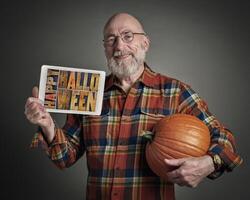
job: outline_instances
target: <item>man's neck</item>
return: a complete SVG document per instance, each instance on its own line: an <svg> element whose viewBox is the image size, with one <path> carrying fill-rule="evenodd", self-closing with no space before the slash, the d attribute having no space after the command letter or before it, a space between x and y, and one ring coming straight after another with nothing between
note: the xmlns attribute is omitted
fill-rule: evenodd
<svg viewBox="0 0 250 200"><path fill-rule="evenodd" d="M120 78L119 79L120 85L123 90L127 93L132 86L139 78L143 72L144 70L144 66L141 66L138 71L134 74L128 77Z"/></svg>

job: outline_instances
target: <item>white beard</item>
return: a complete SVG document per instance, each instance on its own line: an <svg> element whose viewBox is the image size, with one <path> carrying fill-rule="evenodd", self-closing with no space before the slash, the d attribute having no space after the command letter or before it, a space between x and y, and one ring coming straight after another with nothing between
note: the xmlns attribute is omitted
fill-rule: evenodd
<svg viewBox="0 0 250 200"><path fill-rule="evenodd" d="M129 77L134 74L139 70L140 66L142 66L145 60L146 54L146 52L144 48L142 46L134 55L130 55L132 56L132 58L119 61L116 61L113 56L109 59L107 61L108 66L111 72L119 78L124 78ZM117 51L113 54L116 55L126 55L129 54L125 51Z"/></svg>

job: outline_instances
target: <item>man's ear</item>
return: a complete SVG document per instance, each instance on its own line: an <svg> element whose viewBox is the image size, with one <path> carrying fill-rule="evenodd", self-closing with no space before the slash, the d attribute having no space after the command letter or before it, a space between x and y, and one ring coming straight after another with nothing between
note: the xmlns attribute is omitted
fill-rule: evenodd
<svg viewBox="0 0 250 200"><path fill-rule="evenodd" d="M148 36L145 36L143 43L143 45L145 49L146 53L147 52L150 46L150 40Z"/></svg>

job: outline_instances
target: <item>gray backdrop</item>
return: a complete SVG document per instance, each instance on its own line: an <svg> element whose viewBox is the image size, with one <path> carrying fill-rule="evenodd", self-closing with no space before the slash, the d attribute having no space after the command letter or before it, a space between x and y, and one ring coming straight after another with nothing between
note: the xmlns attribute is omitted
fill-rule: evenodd
<svg viewBox="0 0 250 200"><path fill-rule="evenodd" d="M21 1L4 1L1 5L1 109L1 178L2 186L0 190L2 199L49 200L54 199L70 199L79 200L85 198L86 174L85 157L72 167L63 171L58 170L48 159L41 150L29 150L29 145L35 131L36 127L28 123L23 114L26 99L31 93L31 87L38 84L41 64L45 64L106 70L106 62L103 51L102 42L102 28L109 16L116 12L125 11L135 15L143 22L146 31L151 39L151 48L148 54L147 62L154 70L179 79L191 85L207 102L213 114L234 132L239 152L244 159L244 164L235 170L214 181L207 179L194 189L183 187L177 187L176 194L178 200L205 199L249 199L249 162L247 156L250 151L249 138L250 101L249 88L250 76L249 63L250 5L249 1L163 1L77 1ZM53 115L62 126L65 118L64 114Z"/></svg>

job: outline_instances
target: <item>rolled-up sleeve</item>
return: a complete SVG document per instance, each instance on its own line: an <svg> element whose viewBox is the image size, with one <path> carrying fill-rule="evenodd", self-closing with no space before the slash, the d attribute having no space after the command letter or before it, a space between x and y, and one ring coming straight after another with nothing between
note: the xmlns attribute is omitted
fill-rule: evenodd
<svg viewBox="0 0 250 200"><path fill-rule="evenodd" d="M82 118L80 115L76 115L68 114L66 122L62 129L57 127L55 129L55 136L52 142L48 144L40 127L37 132L32 139L31 148L42 148L46 152L48 156L54 163L58 168L62 169L70 166L76 162L84 153L85 149L83 140L82 125Z"/></svg>
<svg viewBox="0 0 250 200"><path fill-rule="evenodd" d="M231 131L224 126L211 114L205 101L200 98L197 93L193 90L187 85L183 84L181 88L181 93L179 99L179 104L178 113L184 113L193 115L197 117L205 123L209 129L211 137L211 141L208 154L216 155L215 154L219 155L222 160L222 167L207 177L214 179L218 177L225 171L232 171L236 166L240 165L243 161L241 157L237 154L236 149L235 139Z"/></svg>

